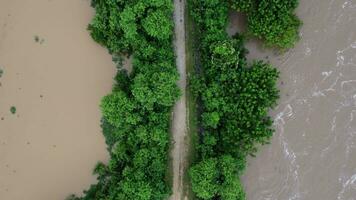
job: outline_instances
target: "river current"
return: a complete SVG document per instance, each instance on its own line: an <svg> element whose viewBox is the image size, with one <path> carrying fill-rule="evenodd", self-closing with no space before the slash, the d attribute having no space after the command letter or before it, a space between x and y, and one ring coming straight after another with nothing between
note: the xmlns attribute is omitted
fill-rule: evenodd
<svg viewBox="0 0 356 200"><path fill-rule="evenodd" d="M301 0L297 13L304 23L300 32L301 39L294 48L282 54L271 50L262 48L259 41L249 41L247 47L250 51L249 58L262 59L267 59L281 71L279 87L281 91L281 97L276 108L270 112L274 120L275 134L271 140L271 144L261 147L255 158L249 158L247 169L242 179L247 193L247 199L252 200L352 200L356 199L356 0ZM229 31L238 30L241 22L239 14L232 13Z"/></svg>

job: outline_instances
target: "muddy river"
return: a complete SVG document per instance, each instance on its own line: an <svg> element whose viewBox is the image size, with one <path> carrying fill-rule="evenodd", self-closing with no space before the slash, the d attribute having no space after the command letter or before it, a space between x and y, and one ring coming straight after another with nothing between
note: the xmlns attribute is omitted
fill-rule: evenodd
<svg viewBox="0 0 356 200"><path fill-rule="evenodd" d="M105 49L96 44L89 36L86 27L93 14L88 0L0 0L0 68L3 72L0 79L0 199L17 200L62 200L69 194L74 193L78 194L96 180L90 173L98 160L106 161L107 155L99 124L100 114L98 106L100 98L110 91L114 69L110 56ZM258 41L249 41L250 58L268 59L281 70L280 90L282 95L278 106L271 113L275 121L276 132L270 144L262 147L256 157L250 159L243 180L248 200L356 200L356 0L301 0L298 14L304 22L301 32L301 39L295 48L281 55L276 52L263 49ZM231 29L237 28L235 22L239 16L233 13ZM15 115L10 112L12 105L17 109Z"/></svg>
<svg viewBox="0 0 356 200"><path fill-rule="evenodd" d="M107 51L92 40L87 32L86 27L94 12L88 0L0 0L0 68L3 72L0 82L0 200L62 200L71 193L80 193L96 180L91 171L98 160L107 160L107 153L99 124L100 119L99 102L102 97L110 91L115 68ZM16 114L11 114L10 109L12 106L16 107Z"/></svg>
<svg viewBox="0 0 356 200"><path fill-rule="evenodd" d="M356 200L356 194L356 0L301 0L300 6L297 13L304 23L301 32L301 39L295 48L281 55L269 51L263 50L258 42L252 41L247 45L251 52L250 57L265 59L267 55L271 61L281 72L281 79L280 83L281 95L279 105L272 113L275 123L276 132L270 144L261 148L256 158L249 159L247 170L243 178L248 200ZM232 19L236 21L237 15L232 13Z"/></svg>

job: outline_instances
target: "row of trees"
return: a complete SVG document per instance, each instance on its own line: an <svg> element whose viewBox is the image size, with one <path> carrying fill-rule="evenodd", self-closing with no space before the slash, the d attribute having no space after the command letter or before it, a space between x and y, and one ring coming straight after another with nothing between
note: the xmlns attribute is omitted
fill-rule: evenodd
<svg viewBox="0 0 356 200"><path fill-rule="evenodd" d="M129 74L120 67L115 78L116 82L111 93L102 99L101 108L103 115L102 126L110 154L110 160L108 164L99 163L95 168L95 172L98 176L98 183L90 187L82 197L71 196L70 199L77 200L153 200L166 199L170 193L170 188L166 178L168 161L170 109L181 94L176 83L179 77L175 64L172 43L172 18L173 6L171 0L92 0L92 4L96 11L96 15L89 26L90 33L96 41L106 47L116 57L124 54L133 56L133 71Z"/></svg>
<svg viewBox="0 0 356 200"><path fill-rule="evenodd" d="M228 10L234 5L228 0L190 0L190 12L196 24L200 56L200 68L192 79L191 84L198 100L202 111L200 119L201 130L199 134L200 138L199 142L196 146L196 159L189 171L192 184L192 189L198 199L213 200L217 199L224 200L244 200L245 196L239 178L246 164L246 157L256 152L258 146L267 143L273 132L271 119L268 115L268 110L274 106L278 97L278 91L276 84L279 73L274 67L267 63L260 61L256 61L249 65L246 60L247 51L244 47L243 37L236 35L230 39L225 30L228 22Z"/></svg>
<svg viewBox="0 0 356 200"><path fill-rule="evenodd" d="M299 27L301 26L301 22L295 14L295 9L297 8L299 0L231 0L232 6L235 9L242 12L246 12L247 16L248 34L252 35L264 40L267 46L271 46L280 48L285 49L293 47L299 38Z"/></svg>

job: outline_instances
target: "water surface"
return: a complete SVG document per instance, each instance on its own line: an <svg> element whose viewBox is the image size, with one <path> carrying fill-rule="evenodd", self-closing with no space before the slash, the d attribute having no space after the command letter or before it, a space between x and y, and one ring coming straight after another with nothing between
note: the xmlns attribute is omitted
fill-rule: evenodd
<svg viewBox="0 0 356 200"><path fill-rule="evenodd" d="M279 105L272 113L276 132L270 144L261 148L256 158L249 159L247 170L243 178L243 182L247 193L247 200L356 200L356 0L301 0L297 13L304 23L301 32L301 39L295 48L282 55L261 48L259 42L254 41L247 44L251 52L250 57L265 59L267 55L271 61L281 72L280 86L281 94ZM233 23L229 27L233 29L239 15L232 14Z"/></svg>
<svg viewBox="0 0 356 200"><path fill-rule="evenodd" d="M71 193L80 193L96 180L91 171L98 160L107 160L107 152L99 124L101 116L98 104L101 98L110 91L115 68L107 51L92 40L86 28L94 13L88 0L0 0L0 67L4 72L0 80L0 119L0 153L0 200L62 200ZM18 109L15 115L10 113L10 106L14 106Z"/></svg>

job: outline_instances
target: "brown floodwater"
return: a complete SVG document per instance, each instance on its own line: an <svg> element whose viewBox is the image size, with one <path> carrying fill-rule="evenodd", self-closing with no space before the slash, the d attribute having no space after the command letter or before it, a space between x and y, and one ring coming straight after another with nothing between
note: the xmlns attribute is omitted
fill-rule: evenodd
<svg viewBox="0 0 356 200"><path fill-rule="evenodd" d="M88 0L0 0L0 69L4 70L0 82L0 199L19 200L62 200L69 194L74 193L79 194L96 180L91 174L96 161L107 159L106 149L99 125L100 113L98 106L101 97L110 91L115 68L108 53L91 39L85 28L93 15ZM249 58L269 59L281 72L280 84L281 96L278 106L270 113L275 121L276 132L269 145L262 147L256 157L250 158L243 180L248 200L356 200L356 0L301 0L298 15L304 22L301 32L301 40L294 48L282 54L261 48L260 41L251 41L247 45L250 51ZM232 13L231 30L235 29L239 15ZM16 114L10 114L10 106L15 106L17 110Z"/></svg>
<svg viewBox="0 0 356 200"><path fill-rule="evenodd" d="M280 84L281 96L278 106L271 113L276 131L270 144L262 147L256 157L248 159L248 167L242 179L247 193L247 200L356 200L356 194L356 0L301 0L297 13L304 23L300 31L301 39L295 47L281 55L275 52L261 48L260 42L252 41L247 44L250 51L249 58L269 59L281 72ZM235 13L231 13L232 22L229 27L230 31L235 30L241 16Z"/></svg>
<svg viewBox="0 0 356 200"><path fill-rule="evenodd" d="M108 52L92 40L86 28L94 13L88 0L0 0L0 68L4 71L0 81L0 200L62 200L72 193L80 194L83 189L87 189L91 183L95 182L95 178L92 174L93 167L99 160L106 161L108 156L100 127L100 119L99 100L111 90L113 76L115 72L115 67ZM10 106L15 106L17 110L16 114L10 114Z"/></svg>

